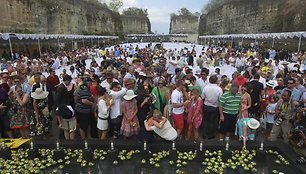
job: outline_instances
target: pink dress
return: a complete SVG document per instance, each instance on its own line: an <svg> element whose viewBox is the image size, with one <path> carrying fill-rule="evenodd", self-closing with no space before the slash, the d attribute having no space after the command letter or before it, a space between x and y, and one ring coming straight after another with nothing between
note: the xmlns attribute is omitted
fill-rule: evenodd
<svg viewBox="0 0 306 174"><path fill-rule="evenodd" d="M247 107L247 96L245 93L243 96L242 94L241 105L242 109L248 108ZM248 118L248 110L247 109L243 111L241 117L244 118Z"/></svg>
<svg viewBox="0 0 306 174"><path fill-rule="evenodd" d="M124 115L123 113L123 118L122 120L121 127L120 131L123 136L128 137L133 135L137 135L139 131L140 127L137 115L131 120L135 123L131 124L128 120L129 118L129 121L132 117L132 113L134 113L137 108L137 102L135 98L129 101L125 100L122 102L122 106L123 110L126 110L126 113L129 115Z"/></svg>
<svg viewBox="0 0 306 174"><path fill-rule="evenodd" d="M203 103L202 99L200 98L202 97L198 97L198 99L192 103L191 104L191 105L188 110L188 115L187 122L188 124L192 124L196 129L199 128L202 122ZM192 118L192 117L197 110L199 111L197 117L196 115L193 121Z"/></svg>

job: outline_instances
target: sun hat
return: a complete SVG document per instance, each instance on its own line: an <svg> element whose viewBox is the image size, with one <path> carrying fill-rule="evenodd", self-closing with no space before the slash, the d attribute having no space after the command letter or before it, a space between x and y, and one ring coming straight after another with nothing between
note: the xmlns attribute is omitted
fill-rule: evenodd
<svg viewBox="0 0 306 174"><path fill-rule="evenodd" d="M270 79L266 85L267 86L272 87L273 89L274 85L274 81L271 80Z"/></svg>
<svg viewBox="0 0 306 174"><path fill-rule="evenodd" d="M42 88L38 88L34 91L36 92L32 92L31 95L32 98L36 99L40 100L38 99L43 99L47 98L47 97L49 93L50 92L45 91L44 92Z"/></svg>
<svg viewBox="0 0 306 174"><path fill-rule="evenodd" d="M9 73L7 69L4 69L4 70L0 72L0 74L4 74L4 73L8 74Z"/></svg>
<svg viewBox="0 0 306 174"><path fill-rule="evenodd" d="M18 75L17 71L13 71L15 72L11 72L10 77L14 77Z"/></svg>
<svg viewBox="0 0 306 174"><path fill-rule="evenodd" d="M251 118L248 122L247 124L249 128L253 129L257 129L260 125L259 121L253 118Z"/></svg>
<svg viewBox="0 0 306 174"><path fill-rule="evenodd" d="M137 96L138 95L135 95L133 90L128 90L125 96L122 97L126 100L131 100Z"/></svg>

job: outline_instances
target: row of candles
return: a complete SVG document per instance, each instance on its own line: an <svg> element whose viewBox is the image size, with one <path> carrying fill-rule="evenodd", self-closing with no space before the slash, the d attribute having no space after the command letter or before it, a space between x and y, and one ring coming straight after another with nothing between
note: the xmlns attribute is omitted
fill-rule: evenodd
<svg viewBox="0 0 306 174"><path fill-rule="evenodd" d="M111 141L110 146L110 150L113 151L114 149L114 143L115 142ZM202 151L203 151L203 142L201 141L199 145L199 150ZM172 143L172 150L176 150L176 144L174 140ZM225 145L225 150L228 151L229 149L229 142L227 141ZM143 146L143 150L146 151L147 149L147 142L145 141ZM59 150L60 148L60 144L58 140L56 143L56 149ZM34 149L34 144L32 140L30 143L30 149ZM264 146L263 142L262 140L260 146L259 150L263 150ZM88 149L88 142L86 141L85 140L84 145L85 149ZM2 144L2 147L4 147L4 141Z"/></svg>

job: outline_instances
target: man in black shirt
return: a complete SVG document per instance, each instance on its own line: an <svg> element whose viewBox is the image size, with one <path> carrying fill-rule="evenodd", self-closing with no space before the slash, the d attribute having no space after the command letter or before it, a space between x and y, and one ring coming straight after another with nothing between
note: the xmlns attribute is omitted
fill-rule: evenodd
<svg viewBox="0 0 306 174"><path fill-rule="evenodd" d="M260 116L260 107L261 95L264 88L263 89L263 84L259 82L260 75L259 74L255 74L253 80L247 84L250 89L251 93L250 93L252 104L252 105L249 109L249 111L250 117L257 118L261 117Z"/></svg>

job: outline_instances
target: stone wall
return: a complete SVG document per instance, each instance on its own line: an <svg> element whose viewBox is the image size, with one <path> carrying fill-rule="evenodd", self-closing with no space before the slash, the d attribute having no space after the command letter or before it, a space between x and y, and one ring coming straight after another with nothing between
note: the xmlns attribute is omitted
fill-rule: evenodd
<svg viewBox="0 0 306 174"><path fill-rule="evenodd" d="M170 27L170 34L188 34L188 37L186 38L181 38L177 39L179 40L183 39L184 41L195 42L197 41L198 35L199 20L198 16L171 16Z"/></svg>
<svg viewBox="0 0 306 174"><path fill-rule="evenodd" d="M205 15L201 15L199 27L199 34L202 35L209 34L207 35L220 34L247 33L281 32L290 31L305 30L306 26L303 24L306 24L305 20L306 2L305 0L230 0L221 6L210 11ZM287 15L283 15L285 11ZM292 8L288 8L289 5Z"/></svg>
<svg viewBox="0 0 306 174"><path fill-rule="evenodd" d="M147 34L151 33L151 25L148 17L144 16L127 15L123 16L122 14L121 19L122 17L123 33L124 35L131 34Z"/></svg>
<svg viewBox="0 0 306 174"><path fill-rule="evenodd" d="M197 34L198 32L198 17L196 16L173 16L171 17L170 28L170 34Z"/></svg>
<svg viewBox="0 0 306 174"><path fill-rule="evenodd" d="M55 0L57 1L49 0L0 0L0 17L1 15L0 24L0 32L32 33L50 33L73 34L86 34L109 35L120 35L122 32L122 23L120 15L108 9L108 8L94 0Z"/></svg>

